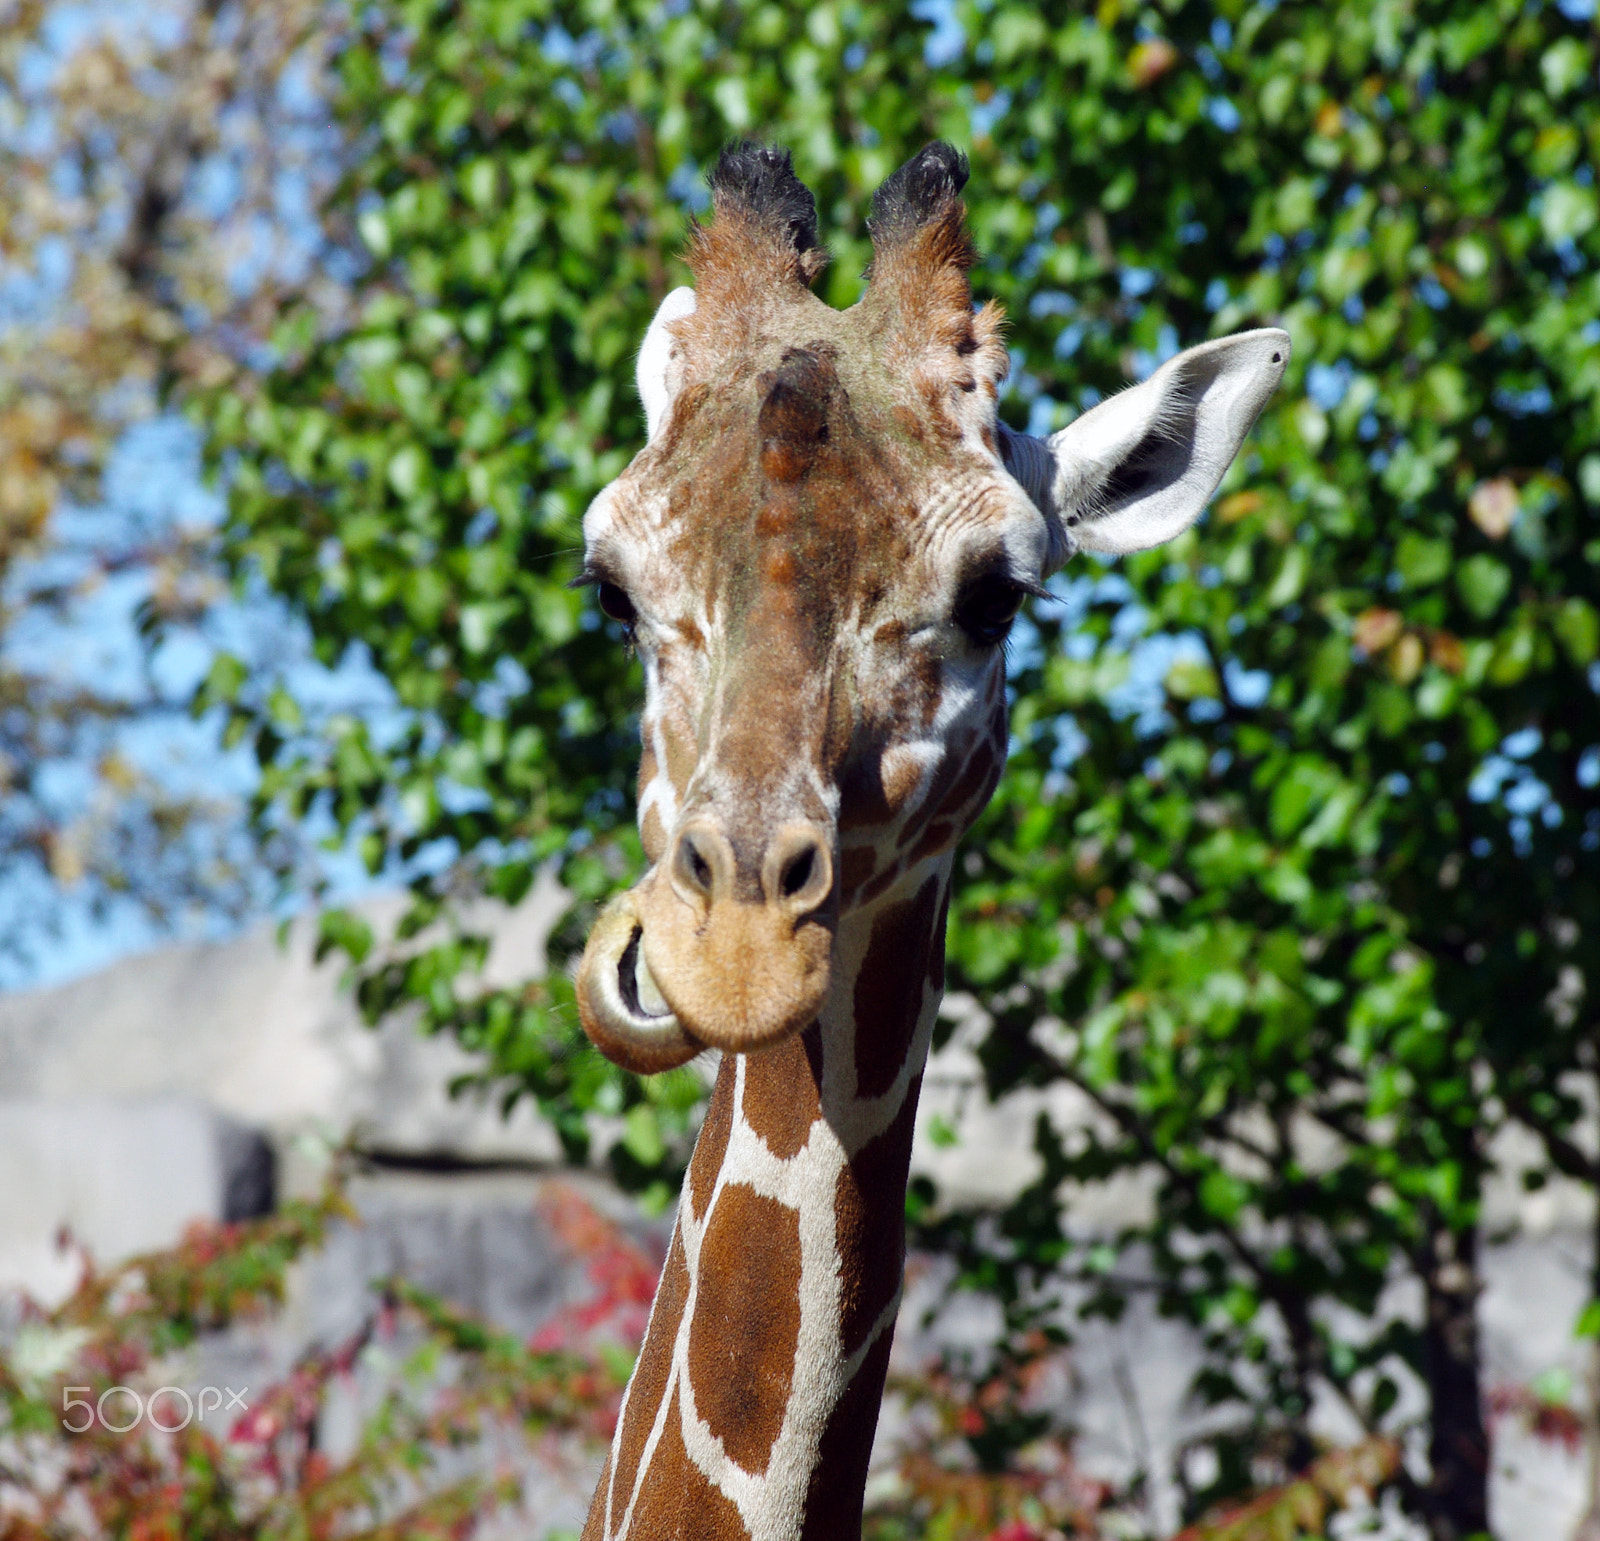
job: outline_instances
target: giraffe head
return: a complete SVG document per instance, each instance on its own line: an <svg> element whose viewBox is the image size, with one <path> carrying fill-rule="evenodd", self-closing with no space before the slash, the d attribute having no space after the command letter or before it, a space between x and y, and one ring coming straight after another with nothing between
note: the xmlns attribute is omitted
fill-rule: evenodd
<svg viewBox="0 0 1600 1541"><path fill-rule="evenodd" d="M1021 602L1077 549L1122 552L1166 541L1195 521L1285 367L1289 339L1274 329L1218 340L1176 356L1146 381L1086 413L1048 443L1009 431L995 413L1008 362L998 305L974 309L967 275L975 259L961 200L966 158L934 143L894 174L873 198L871 284L856 306L837 312L809 290L824 264L812 198L780 151L742 144L725 151L711 176L714 221L693 231L688 258L696 285L669 293L644 339L637 367L649 442L585 515L586 573L604 610L628 627L646 675L639 813L649 872L597 920L577 978L580 1013L589 1036L617 1062L644 1072L682 1063L704 1048L753 1051L802 1028L823 1008L839 922L947 853L994 792L1006 751L1003 641Z"/></svg>

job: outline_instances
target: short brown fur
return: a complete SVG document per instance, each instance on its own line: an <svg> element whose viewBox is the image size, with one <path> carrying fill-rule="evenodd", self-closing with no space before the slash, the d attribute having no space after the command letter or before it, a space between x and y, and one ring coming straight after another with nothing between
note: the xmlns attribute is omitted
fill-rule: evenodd
<svg viewBox="0 0 1600 1541"><path fill-rule="evenodd" d="M743 1102L744 1117L754 1132L776 1159L787 1160L803 1149L822 1113L818 1081L804 1047L804 1035L799 1035L749 1058Z"/></svg>
<svg viewBox="0 0 1600 1541"><path fill-rule="evenodd" d="M633 1489L639 1462L661 1398L665 1395L670 1376L672 1344L687 1301L689 1280L681 1239L675 1236L663 1270L652 1312L652 1327L659 1321L660 1330L647 1337L636 1366L623 1413L619 1442L615 1450L615 1481L613 1490L619 1505L625 1506ZM602 1486L596 1499L603 1501L606 1489Z"/></svg>
<svg viewBox="0 0 1600 1541"><path fill-rule="evenodd" d="M726 1185L714 1210L702 1243L701 1268L731 1282L719 1310L695 1312L690 1331L688 1363L691 1384L697 1388L697 1408L732 1459L746 1471L762 1473L781 1425L793 1377L800 1322L798 1298L770 1290L770 1281L800 1276L798 1217L792 1209L739 1183Z"/></svg>
<svg viewBox="0 0 1600 1541"><path fill-rule="evenodd" d="M633 1534L648 1541L752 1541L736 1506L700 1472L687 1456L678 1416L668 1415L655 1455L655 1463L663 1470L673 1472L673 1481L648 1483L640 1494L633 1524Z"/></svg>

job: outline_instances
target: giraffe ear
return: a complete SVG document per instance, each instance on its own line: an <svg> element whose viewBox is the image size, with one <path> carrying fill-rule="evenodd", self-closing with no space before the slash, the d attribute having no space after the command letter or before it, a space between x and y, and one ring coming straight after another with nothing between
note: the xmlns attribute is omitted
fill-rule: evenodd
<svg viewBox="0 0 1600 1541"><path fill-rule="evenodd" d="M666 417L668 409L682 382L684 371L683 344L671 328L671 324L693 313L696 306L695 291L687 285L670 292L663 300L644 337L637 360L636 383L646 417L648 439L654 441Z"/></svg>
<svg viewBox="0 0 1600 1541"><path fill-rule="evenodd" d="M1211 341L1176 355L1142 383L1100 403L1043 444L1014 433L1001 436L1006 465L1044 511L1062 525L1066 551L1077 548L1115 555L1148 548L1171 540L1196 522L1283 374L1290 355L1290 336L1279 329L1261 329Z"/></svg>

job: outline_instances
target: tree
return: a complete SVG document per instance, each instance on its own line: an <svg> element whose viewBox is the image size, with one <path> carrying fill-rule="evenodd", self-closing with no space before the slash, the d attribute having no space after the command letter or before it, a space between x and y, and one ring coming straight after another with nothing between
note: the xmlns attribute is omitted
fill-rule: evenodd
<svg viewBox="0 0 1600 1541"><path fill-rule="evenodd" d="M1059 1075L1080 1085L1107 1116L1106 1133L1069 1154L1041 1130L1048 1182L1138 1164L1160 1176L1156 1220L1141 1228L1171 1306L1211 1334L1221 1369L1208 1394L1259 1408L1297 1466L1313 1391L1331 1389L1369 1431L1383 1424L1404 1365L1430 1393L1429 1477L1406 1496L1439 1538L1486 1530L1487 1449L1476 1337L1478 1209L1498 1127L1518 1118L1544 1137L1557 1164L1592 1184L1595 1162L1573 1151L1570 1074L1594 1075L1593 954L1580 946L1600 901L1595 502L1594 194L1576 162L1600 121L1568 98L1591 43L1559 17L1483 7L1451 16L1345 9L1327 27L1308 13L1176 14L1142 111L1098 115L1095 152L1064 135L1051 165L1067 209L1104 195L1106 144L1126 134L1138 188L1105 214L1109 247L1154 276L1130 328L1136 347L1271 314L1292 330L1309 395L1284 402L1258 435L1258 457L1186 550L1124 563L1121 580L1081 586L1072 638L1045 621L1043 645L1015 681L1025 708L1007 788L972 845L988 857L953 926L963 982L988 994L1011 986L1025 945L1030 982L1073 965L1063 986L1010 991L985 1051L991 1093ZM1127 278L1119 289L1073 284L1085 379L1109 389L1126 313ZM1109 693L1141 633L1177 643L1162 700L1129 712ZM1091 100L1114 86L1121 60L1091 54L1038 81L1039 100ZM1379 1294L1399 1271L1422 1285L1423 1321L1386 1311ZM1033 1205L1010 1216L1024 1256L1040 1256ZM1064 766L1057 722L1070 711L1085 739L1080 757ZM1324 1313L1339 1301L1371 1324L1355 1341Z"/></svg>
<svg viewBox="0 0 1600 1541"><path fill-rule="evenodd" d="M611 631L570 593L580 512L640 439L627 368L719 141L753 129L793 146L836 246L826 298L857 293L862 209L881 176L932 136L970 145L982 288L1008 302L1018 366L1007 415L1047 430L1185 343L1261 321L1290 327L1295 370L1207 523L1174 549L1073 575L1016 648L1013 764L968 849L951 930L953 981L987 1003L986 1090L1073 1083L1104 1119L1072 1142L1040 1123L1041 1178L995 1222L913 1196L924 1240L951 1248L1022 1335L1055 1319L1056 1280L1077 1257L1063 1191L1133 1167L1153 1174L1155 1214L1117 1239L1213 1350L1198 1390L1237 1415L1195 1509L1310 1459L1312 1398L1332 1395L1357 1428L1386 1434L1408 1377L1426 1391L1425 1461L1403 1480L1404 1503L1438 1541L1485 1531L1487 1447L1475 1313L1479 1206L1502 1125L1532 1128L1556 1169L1595 1182L1573 1078L1596 1079L1593 932L1600 919L1600 583L1595 152L1600 148L1592 27L1574 13L1510 3L1098 5L1065 12L964 3L930 35L896 7L650 7L613 0L416 2L364 13L338 53L343 119L367 138L335 208L355 213L370 262L346 327L303 321L278 367L197 399L215 465L228 467L232 570L262 577L307 616L325 662L363 646L396 691L397 713L309 722L293 692L222 661L201 699L226 704L263 764L263 815L327 814L377 870L398 859L414 874L412 913L385 948L350 917L329 916L325 937L365 966L361 998L374 1016L407 1001L484 1053L508 1095L534 1094L580 1154L592 1109L623 1117L618 1173L669 1193L695 1082L622 1078L582 1044L562 969L595 903L640 862L629 814L636 692ZM579 903L545 974L508 993L477 985L484 944L451 919L453 898L480 890L514 902L552 859ZM1421 1319L1393 1310L1384 1287L1402 1277L1421 1286ZM1115 1310L1121 1271L1110 1268L1099 1303Z"/></svg>
<svg viewBox="0 0 1600 1541"><path fill-rule="evenodd" d="M331 318L343 297L337 270L316 271L323 228L293 201L318 202L339 156L320 112L319 76L329 17L319 4L175 3L95 22L37 0L8 6L0 33L0 611L0 861L8 880L0 945L21 952L38 943L40 918L59 919L65 890L101 909L120 898L159 918L251 900L254 851L241 837L236 804L204 787L178 785L139 748L159 723L168 742L186 718L190 688L177 647L149 659L95 605L109 587L192 645L220 589L188 435L161 413L167 391L223 383L241 360L256 360L290 294ZM113 666L62 657L93 628L123 653Z"/></svg>

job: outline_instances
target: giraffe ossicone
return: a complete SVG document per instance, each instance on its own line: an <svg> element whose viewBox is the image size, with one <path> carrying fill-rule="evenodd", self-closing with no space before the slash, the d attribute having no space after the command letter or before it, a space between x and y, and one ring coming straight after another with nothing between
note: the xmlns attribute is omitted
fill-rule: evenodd
<svg viewBox="0 0 1600 1541"><path fill-rule="evenodd" d="M972 307L963 155L935 143L898 170L872 199L873 268L862 300L839 313L810 292L824 262L812 199L782 151L744 143L726 150L712 173L713 221L691 233L693 286L667 295L641 346L637 370L649 441L585 516L586 571L604 610L627 627L645 671L638 820L650 869L596 921L576 982L583 1026L606 1055L641 1073L669 1068L713 1047L723 1055L652 1314L584 1537L794 1540L855 1536L902 1280L905 1193L918 1088L943 985L944 928L954 844L994 792L1007 746L1002 642L1023 600L1078 549L1119 553L1168 541L1197 519L1288 364L1288 334L1265 328L1190 348L1044 442L1006 428L995 410L1008 365L999 306Z"/></svg>

